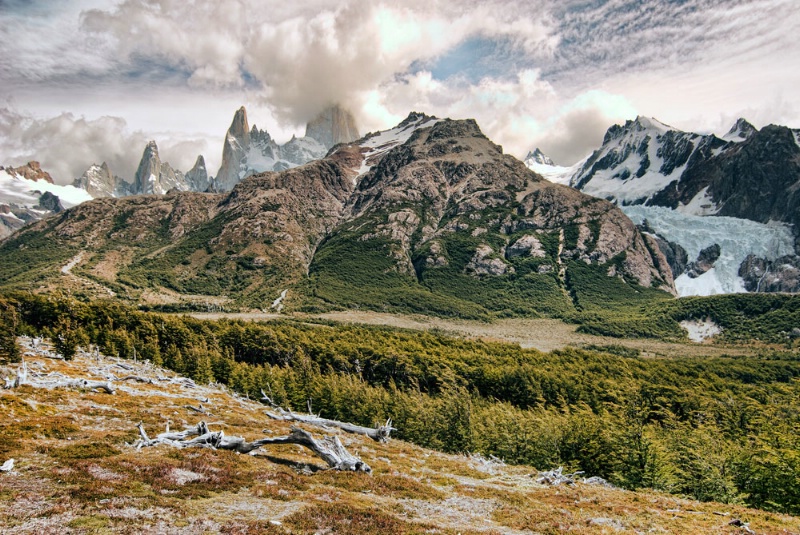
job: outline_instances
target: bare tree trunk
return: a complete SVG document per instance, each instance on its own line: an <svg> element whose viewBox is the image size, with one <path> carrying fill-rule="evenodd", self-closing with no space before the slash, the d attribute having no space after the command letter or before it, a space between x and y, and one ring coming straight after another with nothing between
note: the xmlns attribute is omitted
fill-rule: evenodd
<svg viewBox="0 0 800 535"><path fill-rule="evenodd" d="M396 429L391 426L393 420L389 419L384 425L373 428L365 427L345 422L327 419L311 414L299 414L295 413L290 410L286 410L274 403L268 395L262 390L262 400L268 403L277 413L267 411L266 415L274 419L282 421L294 421L324 428L338 428L350 433L365 435L374 440L383 443L388 442L391 431Z"/></svg>
<svg viewBox="0 0 800 535"><path fill-rule="evenodd" d="M29 380L27 366L24 359L19 369L16 376L13 380L5 378L5 388L16 388L24 384L39 388L58 388L62 387L95 390L95 389L102 390L110 394L115 394L116 390L110 381L97 381L81 378L73 378L65 377L60 374L51 374L41 379Z"/></svg>
<svg viewBox="0 0 800 535"><path fill-rule="evenodd" d="M371 472L371 467L356 456L348 452L337 437L326 436L321 440L316 440L309 432L293 426L290 435L284 437L264 438L249 442L240 437L226 437L223 431L211 432L205 422L200 422L197 426L188 428L181 432L173 433L167 432L160 434L154 439L150 439L141 422L137 426L141 438L133 445L138 449L163 444L167 444L178 448L199 447L228 450L243 454L247 454L268 444L297 444L308 448L324 460L330 468L343 471L352 471Z"/></svg>

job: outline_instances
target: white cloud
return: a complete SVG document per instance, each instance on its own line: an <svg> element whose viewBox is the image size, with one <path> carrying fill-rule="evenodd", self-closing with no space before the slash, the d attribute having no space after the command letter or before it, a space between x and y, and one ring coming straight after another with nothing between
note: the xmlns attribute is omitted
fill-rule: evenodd
<svg viewBox="0 0 800 535"><path fill-rule="evenodd" d="M741 114L759 127L768 122L791 124L799 119L796 98L800 69L792 69L800 52L800 18L796 0L689 0L678 2L615 0L600 2L541 0L498 0L469 4L452 0L363 1L303 0L230 0L225 2L165 0L67 0L56 4L32 1L34 7L0 12L0 99L11 95L51 126L68 111L77 137L93 128L110 133L100 118L107 115L124 117L127 126L116 134L133 153L128 162L141 156L138 143L154 136L170 159L191 164L202 145L210 170L217 166L223 134L236 107L247 104L251 119L283 142L326 105L338 102L352 107L365 131L390 127L412 110L457 118L475 117L488 135L518 157L537 145L565 165L594 149L609 125L642 113L686 130L723 130ZM470 40L492 43L470 73L436 67ZM33 156L57 151L42 142L24 148L6 140L1 142ZM105 154L115 155L116 141L89 140ZM80 148L72 159L101 160L101 154L89 158Z"/></svg>
<svg viewBox="0 0 800 535"><path fill-rule="evenodd" d="M44 119L39 119L8 108L0 108L0 153L3 165L19 166L31 160L38 160L44 169L50 173L58 184L68 184L78 177L93 163L107 162L112 172L131 182L149 137L140 131L129 132L125 119L108 116L90 120L67 113ZM165 134L156 139L162 160L183 171L190 169L197 155L208 150L208 142L204 139L193 139L173 134Z"/></svg>

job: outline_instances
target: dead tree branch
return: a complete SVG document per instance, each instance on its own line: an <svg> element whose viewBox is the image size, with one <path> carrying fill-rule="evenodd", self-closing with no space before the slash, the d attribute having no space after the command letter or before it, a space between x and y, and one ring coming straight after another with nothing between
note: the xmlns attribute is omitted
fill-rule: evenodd
<svg viewBox="0 0 800 535"><path fill-rule="evenodd" d="M266 411L266 415L276 420L283 421L293 421L325 428L336 428L341 429L349 433L365 435L374 440L383 443L388 442L391 431L396 430L392 426L392 420L388 419L385 424L375 428L371 428L324 418L311 414L298 414L288 410L284 409L273 402L271 398L261 389L262 396L261 400L269 404L278 413Z"/></svg>
<svg viewBox="0 0 800 535"><path fill-rule="evenodd" d="M238 453L247 454L268 444L297 444L308 448L324 460L330 468L343 471L352 471L371 472L371 467L356 456L348 452L337 437L326 436L321 440L317 440L308 432L295 427L291 429L291 434L284 437L264 438L248 442L242 437L226 437L223 431L211 432L205 422L201 422L195 426L187 428L183 431L175 433L167 432L159 434L155 439L150 439L141 422L137 426L141 438L132 445L138 449L164 444L179 448L200 447L233 451Z"/></svg>

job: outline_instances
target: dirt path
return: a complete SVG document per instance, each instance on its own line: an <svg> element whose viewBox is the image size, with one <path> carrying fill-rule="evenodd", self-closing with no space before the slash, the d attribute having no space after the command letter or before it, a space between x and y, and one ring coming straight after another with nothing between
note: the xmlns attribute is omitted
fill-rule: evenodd
<svg viewBox="0 0 800 535"><path fill-rule="evenodd" d="M532 348L547 352L571 346L576 347L617 345L639 350L644 357L708 356L733 355L748 355L754 353L754 349L738 346L725 346L710 344L664 342L645 339L624 339L589 335L576 332L577 326L554 319L526 319L522 318L497 320L491 323L453 320L415 315L402 315L363 311L346 311L307 316L296 314L289 317L296 318L322 319L345 323L380 325L402 328L424 330L438 329L452 335L513 343L525 348ZM254 321L264 321L288 317L279 314L246 313L220 314L195 313L193 317L211 319L227 318Z"/></svg>

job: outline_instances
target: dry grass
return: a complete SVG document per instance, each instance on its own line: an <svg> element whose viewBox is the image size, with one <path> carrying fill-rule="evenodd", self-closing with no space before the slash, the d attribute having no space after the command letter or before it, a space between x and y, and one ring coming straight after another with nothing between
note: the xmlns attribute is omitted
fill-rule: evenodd
<svg viewBox="0 0 800 535"><path fill-rule="evenodd" d="M173 429L196 423L199 416L183 407L203 401L211 414L206 419L210 427L251 440L265 434L278 436L288 433L288 424L269 419L260 405L211 387L186 388L174 385L117 382L117 395L61 389L52 390L30 387L0 391L0 462L12 456L17 464L11 473L0 474L0 533L183 533L274 534L307 533L367 534L376 533L507 534L572 532L577 533L745 533L729 521L739 518L758 534L800 533L800 519L735 506L691 501L656 493L637 493L584 484L547 488L535 483L531 467L515 467L433 452L398 440L382 445L363 437L341 435L344 444L374 468L372 476L323 470L323 463L304 449L291 445L267 447L253 456L199 449L145 448L139 451L129 445L138 437L135 426L141 420L151 437L164 429L168 420ZM39 373L58 372L68 376L103 379L103 370L113 370L114 360L104 358L99 362L80 354L72 363L28 356L28 364ZM131 373L168 378L173 374L139 363ZM318 436L323 431L308 427Z"/></svg>

